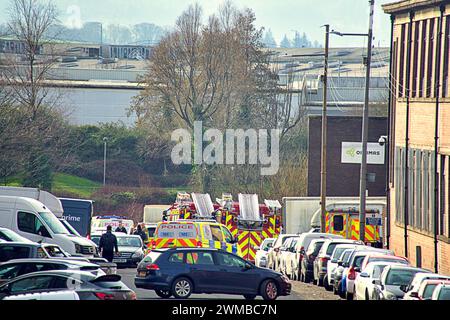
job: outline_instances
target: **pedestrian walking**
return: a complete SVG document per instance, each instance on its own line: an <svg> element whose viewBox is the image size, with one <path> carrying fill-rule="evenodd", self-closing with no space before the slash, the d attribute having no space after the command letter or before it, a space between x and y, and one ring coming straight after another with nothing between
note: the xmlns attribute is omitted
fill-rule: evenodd
<svg viewBox="0 0 450 320"><path fill-rule="evenodd" d="M101 251L102 257L109 261L109 262L113 262L114 254L114 250L117 256L117 254L119 254L118 246L116 237L112 232L112 226L109 225L107 228L107 232L102 235L100 239L99 246L99 250Z"/></svg>

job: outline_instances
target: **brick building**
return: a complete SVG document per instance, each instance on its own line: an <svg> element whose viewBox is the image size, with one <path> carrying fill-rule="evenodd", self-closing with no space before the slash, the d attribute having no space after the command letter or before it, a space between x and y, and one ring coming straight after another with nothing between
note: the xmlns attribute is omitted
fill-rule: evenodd
<svg viewBox="0 0 450 320"><path fill-rule="evenodd" d="M330 197L359 197L360 175L360 163L342 163L342 142L361 142L362 124L362 118L357 116L328 116L327 153L327 189L326 194ZM307 194L311 197L315 197L320 196L321 173L321 138L322 116L310 116L308 123L308 183ZM383 157L381 157L383 164L369 164L367 173L372 174L373 181L368 182L367 187L369 196L386 196L386 165ZM386 135L387 131L387 121L386 117L370 117L369 122L369 143L378 143L379 138Z"/></svg>
<svg viewBox="0 0 450 320"><path fill-rule="evenodd" d="M389 111L389 217L388 240L391 248L399 255L407 256L413 264L444 274L450 275L450 221L449 217L450 131L450 89L448 80L450 68L450 2L441 0L404 0L384 5L383 10L391 16L392 29L391 56L391 101Z"/></svg>

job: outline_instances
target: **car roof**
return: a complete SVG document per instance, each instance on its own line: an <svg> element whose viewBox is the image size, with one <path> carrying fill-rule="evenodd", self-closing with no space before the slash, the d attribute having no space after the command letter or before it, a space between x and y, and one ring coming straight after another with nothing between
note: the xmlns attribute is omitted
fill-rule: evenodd
<svg viewBox="0 0 450 320"><path fill-rule="evenodd" d="M0 246L19 246L36 247L41 247L41 244L35 243L16 242L0 242Z"/></svg>
<svg viewBox="0 0 450 320"><path fill-rule="evenodd" d="M25 274L21 276L15 278L10 281L13 281L18 280L32 276L44 275L57 276L62 276L71 277L69 276L78 277L85 277L92 278L96 276L92 274L92 273L88 271L72 270L51 270L47 271L41 271Z"/></svg>
<svg viewBox="0 0 450 320"><path fill-rule="evenodd" d="M450 279L446 280L440 279L425 279L425 280L421 282L421 286L422 286L426 284L445 284L450 285Z"/></svg>
<svg viewBox="0 0 450 320"><path fill-rule="evenodd" d="M417 271L421 273L427 273L427 270L421 268L405 265L399 264L396 264L388 266L389 270L401 270L399 269L406 270L412 270Z"/></svg>
<svg viewBox="0 0 450 320"><path fill-rule="evenodd" d="M404 265L396 262L386 261L378 261L376 262L371 262L367 264L365 268L368 268L370 266L374 266L383 265L387 267L387 266L396 265L401 265L399 266Z"/></svg>
<svg viewBox="0 0 450 320"><path fill-rule="evenodd" d="M10 260L1 264L0 265L6 264L17 263L57 263L69 265L86 266L99 266L97 265L86 261L78 260L60 259L34 258L36 259L31 258L33 259L18 259Z"/></svg>

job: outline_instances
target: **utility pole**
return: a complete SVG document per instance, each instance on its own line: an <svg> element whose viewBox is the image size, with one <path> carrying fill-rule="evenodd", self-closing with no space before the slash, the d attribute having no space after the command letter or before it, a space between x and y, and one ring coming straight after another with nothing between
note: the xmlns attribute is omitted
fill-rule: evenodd
<svg viewBox="0 0 450 320"><path fill-rule="evenodd" d="M108 138L104 137L103 139L104 143L104 162L103 179L103 186L107 185L106 184L106 164L107 148L107 142Z"/></svg>
<svg viewBox="0 0 450 320"><path fill-rule="evenodd" d="M370 15L369 22L368 43L366 65L366 71L365 98L362 123L362 156L360 178L360 207L359 218L360 220L359 239L365 243L366 209L367 169L367 154L369 114L369 95L370 81L371 63L372 49L373 29L374 7L375 0L370 0Z"/></svg>
<svg viewBox="0 0 450 320"><path fill-rule="evenodd" d="M326 193L327 163L327 94L328 72L329 43L329 30L330 26L328 24L324 26L326 30L325 35L325 43L324 66L324 72L322 81L323 83L323 98L322 121L322 132L321 155L321 232L324 233L326 229Z"/></svg>

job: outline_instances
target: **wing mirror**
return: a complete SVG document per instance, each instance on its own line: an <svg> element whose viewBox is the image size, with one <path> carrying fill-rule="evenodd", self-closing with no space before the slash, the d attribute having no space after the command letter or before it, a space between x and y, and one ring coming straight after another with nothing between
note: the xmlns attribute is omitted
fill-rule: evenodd
<svg viewBox="0 0 450 320"><path fill-rule="evenodd" d="M378 279L374 279L372 282L372 284L376 285L380 285L381 287L381 281Z"/></svg>
<svg viewBox="0 0 450 320"><path fill-rule="evenodd" d="M338 266L343 266L343 262L341 261L339 261L337 262Z"/></svg>
<svg viewBox="0 0 450 320"><path fill-rule="evenodd" d="M365 273L367 272L362 272L360 275L360 277L365 278L369 278L369 274Z"/></svg>
<svg viewBox="0 0 450 320"><path fill-rule="evenodd" d="M401 285L400 288L401 291L406 293L408 290L408 286L406 285Z"/></svg>
<svg viewBox="0 0 450 320"><path fill-rule="evenodd" d="M253 265L249 264L251 263L246 263L244 269L244 270L248 270L253 269Z"/></svg>

